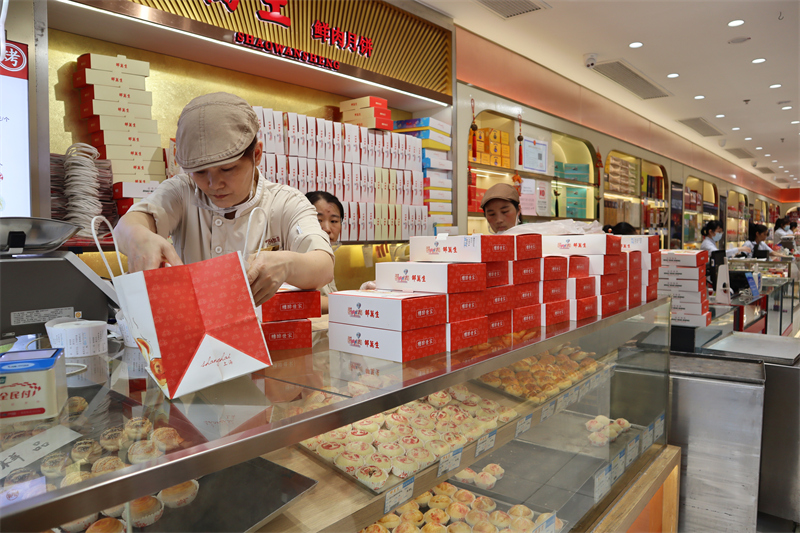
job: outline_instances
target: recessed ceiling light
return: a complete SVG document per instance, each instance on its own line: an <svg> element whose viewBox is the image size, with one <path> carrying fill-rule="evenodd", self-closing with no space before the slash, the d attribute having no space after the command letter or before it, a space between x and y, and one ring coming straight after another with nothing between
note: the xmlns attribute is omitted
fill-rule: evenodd
<svg viewBox="0 0 800 533"><path fill-rule="evenodd" d="M785 110L791 110L792 108L792 106L784 106L780 109Z"/></svg>
<svg viewBox="0 0 800 533"><path fill-rule="evenodd" d="M738 20L733 20L728 23L728 26L731 27L736 27L740 26L744 24L744 20L736 19Z"/></svg>
<svg viewBox="0 0 800 533"><path fill-rule="evenodd" d="M752 140L752 137L747 137L743 140L749 141Z"/></svg>
<svg viewBox="0 0 800 533"><path fill-rule="evenodd" d="M796 120L794 121L792 121L791 124L800 124L800 121Z"/></svg>
<svg viewBox="0 0 800 533"><path fill-rule="evenodd" d="M702 95L698 95L694 97L694 99L699 100L703 99L706 97Z"/></svg>
<svg viewBox="0 0 800 533"><path fill-rule="evenodd" d="M754 149L758 150L762 150L764 148L762 147L757 147Z"/></svg>
<svg viewBox="0 0 800 533"><path fill-rule="evenodd" d="M774 85L770 85L769 88L772 89L780 88L783 86L780 84L772 84Z"/></svg>
<svg viewBox="0 0 800 533"><path fill-rule="evenodd" d="M782 169L784 168L784 166L780 166L777 168Z"/></svg>
<svg viewBox="0 0 800 533"><path fill-rule="evenodd" d="M723 114L718 114L714 117L719 118L723 118L726 116Z"/></svg>
<svg viewBox="0 0 800 533"><path fill-rule="evenodd" d="M679 77L679 74L675 73L672 73L667 75L668 78L675 78Z"/></svg>
<svg viewBox="0 0 800 533"><path fill-rule="evenodd" d="M639 42L633 42L629 44L630 49L631 48L639 48L643 46L643 43Z"/></svg>
<svg viewBox="0 0 800 533"><path fill-rule="evenodd" d="M732 131L739 131L740 129L739 127L736 127L732 128Z"/></svg>
<svg viewBox="0 0 800 533"><path fill-rule="evenodd" d="M790 172L788 170L784 170L785 174L786 173Z"/></svg>
<svg viewBox="0 0 800 533"><path fill-rule="evenodd" d="M769 157L772 155L770 154L764 154L764 157Z"/></svg>
<svg viewBox="0 0 800 533"><path fill-rule="evenodd" d="M772 160L772 163L776 163L779 161L777 160Z"/></svg>
<svg viewBox="0 0 800 533"><path fill-rule="evenodd" d="M758 58L753 60L752 59L752 63L757 64L763 63L767 60L764 58Z"/></svg>

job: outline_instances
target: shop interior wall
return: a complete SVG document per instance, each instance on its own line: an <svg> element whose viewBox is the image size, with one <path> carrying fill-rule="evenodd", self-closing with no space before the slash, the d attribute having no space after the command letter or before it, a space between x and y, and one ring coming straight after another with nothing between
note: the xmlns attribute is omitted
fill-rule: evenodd
<svg viewBox="0 0 800 533"><path fill-rule="evenodd" d="M471 123L471 98L476 102L475 114L487 109L513 118L521 113L524 122L549 130L566 134L589 142L594 150L600 150L604 160L610 151L615 150L663 166L670 181L676 181L684 184L689 176L716 184L719 195L727 195L731 189L747 194L749 204L758 198L775 204L775 200L730 183L697 169L579 124L531 108L474 86L459 82L457 86L457 107L458 123L463 131L458 132L458 138L464 139L468 138L467 129ZM457 176L456 193L458 210L457 218L459 227L466 227L467 217L465 206L467 205L467 157L464 155L456 160Z"/></svg>
<svg viewBox="0 0 800 533"><path fill-rule="evenodd" d="M248 74L133 48L70 33L50 29L48 33L49 41L49 98L50 152L63 154L72 143L86 141L88 137L87 121L79 117L80 92L72 87L72 75L76 69L76 59L85 52L106 55L123 55L129 58L149 62L151 71L146 86L153 94L153 119L157 119L163 147L168 148L170 138L174 137L180 112L191 99L204 94L220 91L235 93L254 105L334 120L339 104L345 97ZM358 287L364 280L374 279L374 267L366 268L361 246L343 246L336 250L335 277L340 288ZM392 109L392 119L399 120L411 118L411 114L401 110ZM388 260L375 253L375 261ZM98 264L96 260L86 257L93 264Z"/></svg>

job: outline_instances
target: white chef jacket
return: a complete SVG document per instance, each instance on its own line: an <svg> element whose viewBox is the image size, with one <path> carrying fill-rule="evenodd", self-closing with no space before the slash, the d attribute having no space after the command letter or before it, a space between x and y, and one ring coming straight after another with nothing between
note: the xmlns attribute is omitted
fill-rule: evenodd
<svg viewBox="0 0 800 533"><path fill-rule="evenodd" d="M158 234L165 238L172 236L174 246L183 263L192 263L243 250L248 218L255 207L262 207L268 216L264 250L286 250L303 253L315 250L322 250L334 257L328 235L321 229L315 209L303 194L296 189L268 181L260 173L254 197L239 208L233 220L198 206L194 199L196 192L202 202L211 202L196 186L188 175L181 174L162 182L156 190L146 198L131 207L130 211L148 213L154 217ZM247 254L255 252L263 228L264 216L255 212L248 240Z"/></svg>
<svg viewBox="0 0 800 533"><path fill-rule="evenodd" d="M744 244L745 247L751 248L751 252L747 254L748 259L753 257L753 252L757 250L766 251L771 251L772 249L767 245L765 241L761 241L757 246L755 241L746 241Z"/></svg>
<svg viewBox="0 0 800 533"><path fill-rule="evenodd" d="M701 244L701 250L706 250L710 253L719 250L716 243L713 239L709 237L705 237ZM734 256L739 252L739 248L732 248L726 250L726 257L730 258Z"/></svg>

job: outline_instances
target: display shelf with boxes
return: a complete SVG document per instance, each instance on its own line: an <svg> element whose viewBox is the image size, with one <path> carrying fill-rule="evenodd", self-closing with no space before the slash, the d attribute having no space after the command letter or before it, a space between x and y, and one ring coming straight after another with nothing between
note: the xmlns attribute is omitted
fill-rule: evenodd
<svg viewBox="0 0 800 533"><path fill-rule="evenodd" d="M641 234L654 235L659 235L661 243L661 248L668 248L669 211L668 206L668 177L665 168L661 165L641 159L642 201L643 210L642 217Z"/></svg>
<svg viewBox="0 0 800 533"><path fill-rule="evenodd" d="M642 224L642 216L641 181L640 177L641 159L615 150L611 150L606 158L603 183L604 195L604 223L612 226L622 222L628 222L636 228L640 228Z"/></svg>
<svg viewBox="0 0 800 533"><path fill-rule="evenodd" d="M749 217L748 200L745 194L735 191L729 191L727 199L727 204L725 230L725 244L726 248L732 248L741 247L745 241L749 240L748 231L748 223Z"/></svg>
<svg viewBox="0 0 800 533"><path fill-rule="evenodd" d="M4 453L22 457L5 483L2 530L43 529L69 523L70 530L101 518L130 512L135 524L156 521L153 527L177 527L184 531L210 531L226 522L225 530L294 531L298 530L359 531L412 498L417 499L443 482L468 483L454 475L471 466L487 473L470 491L459 493L468 508L473 496L503 512L522 504L538 516L552 512L569 527L594 523L664 448L669 305L664 299L623 310L607 318L593 317L501 334L480 345L400 363L330 349L324 320L314 319L313 347L272 351L273 366L175 400L166 400L146 370L138 348L111 347L110 356L101 356L90 375L68 380L68 402L60 419L2 424ZM397 463L397 480L375 469L345 473L349 466L360 466L360 449L391 442L393 436L420 452L409 453L402 444L384 449L413 459ZM249 494L254 490L277 505L260 505L246 513L215 511L219 488L230 483ZM311 456L313 443L336 438L343 425L350 425L344 446L370 437L337 463ZM261 472L274 472L270 485L255 481ZM606 420L626 419L632 427L624 425L605 427ZM46 468L57 456L62 458L61 469ZM94 455L80 456L85 442ZM358 482L383 485L378 492Z"/></svg>
<svg viewBox="0 0 800 533"><path fill-rule="evenodd" d="M690 176L688 176L684 185L683 216L683 249L698 250L703 239L701 231L706 222L713 219L718 219L719 197L715 184Z"/></svg>

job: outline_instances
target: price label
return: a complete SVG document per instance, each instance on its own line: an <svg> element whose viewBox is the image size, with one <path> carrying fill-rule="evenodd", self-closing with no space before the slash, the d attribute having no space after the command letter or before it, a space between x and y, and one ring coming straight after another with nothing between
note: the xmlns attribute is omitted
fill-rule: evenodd
<svg viewBox="0 0 800 533"><path fill-rule="evenodd" d="M665 414L663 413L655 420L654 441L656 441L664 434L665 420Z"/></svg>
<svg viewBox="0 0 800 533"><path fill-rule="evenodd" d="M593 375L590 381L590 389L593 390L597 388L599 382L599 378L597 375Z"/></svg>
<svg viewBox="0 0 800 533"><path fill-rule="evenodd" d="M541 422L543 422L549 418L555 413L556 405L556 401L552 401L542 407L541 416Z"/></svg>
<svg viewBox="0 0 800 533"><path fill-rule="evenodd" d="M413 494L414 482L414 475L404 481L399 485L388 491L387 490L385 501L384 510L384 514L388 514L389 512L403 503L411 499Z"/></svg>
<svg viewBox="0 0 800 533"><path fill-rule="evenodd" d="M493 430L493 431L479 438L476 444L476 450L475 454L476 458L481 454L488 450L492 449L495 445L497 430Z"/></svg>
<svg viewBox="0 0 800 533"><path fill-rule="evenodd" d="M590 385L588 382L583 384L579 389L578 401L582 401L585 396L590 390Z"/></svg>
<svg viewBox="0 0 800 533"><path fill-rule="evenodd" d="M611 465L612 469L611 475L612 483L616 481L624 472L626 465L626 450L623 448L614 458Z"/></svg>
<svg viewBox="0 0 800 533"><path fill-rule="evenodd" d="M610 490L611 482L611 472L612 466L610 464L595 473L594 479L594 499L595 503L599 502Z"/></svg>
<svg viewBox="0 0 800 533"><path fill-rule="evenodd" d="M532 420L532 413L523 418L517 423L515 433L515 437L519 437L522 434L526 432L530 429Z"/></svg>
<svg viewBox="0 0 800 533"><path fill-rule="evenodd" d="M644 433L642 443L642 453L646 452L653 443L653 440L655 428L655 424L651 423L647 428Z"/></svg>
<svg viewBox="0 0 800 533"><path fill-rule="evenodd" d="M14 470L25 467L52 452L73 441L82 437L80 433L73 431L66 427L59 425L31 437L0 453L0 480Z"/></svg>
<svg viewBox="0 0 800 533"><path fill-rule="evenodd" d="M439 467L437 477L441 476L446 473L456 469L460 466L463 448L459 448L445 455L440 458Z"/></svg>
<svg viewBox="0 0 800 533"><path fill-rule="evenodd" d="M568 407L578 402L579 396L579 391L580 390L576 389L569 392L567 402L567 407Z"/></svg>
<svg viewBox="0 0 800 533"><path fill-rule="evenodd" d="M637 435L627 444L626 449L626 468L635 461L639 454L640 437Z"/></svg>
<svg viewBox="0 0 800 533"><path fill-rule="evenodd" d="M538 531L541 533L556 533L556 516L557 515L553 514L540 526Z"/></svg>
<svg viewBox="0 0 800 533"><path fill-rule="evenodd" d="M559 413L563 411L567 407L569 394L568 393L559 397L556 404L555 413Z"/></svg>
<svg viewBox="0 0 800 533"><path fill-rule="evenodd" d="M602 381L605 382L609 380L610 378L610 370L611 369L607 368L603 370L602 375Z"/></svg>

